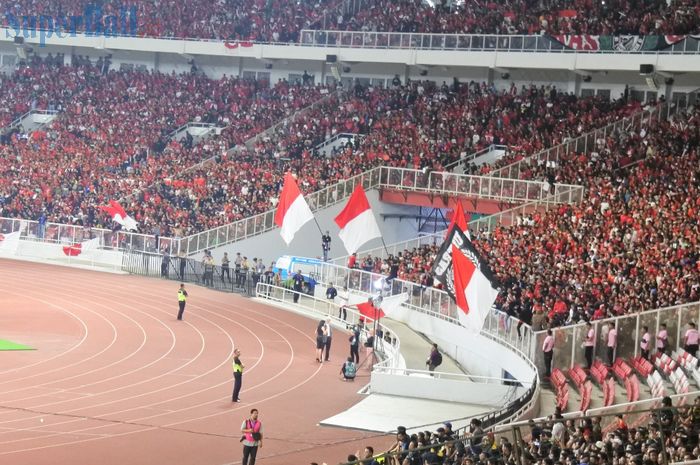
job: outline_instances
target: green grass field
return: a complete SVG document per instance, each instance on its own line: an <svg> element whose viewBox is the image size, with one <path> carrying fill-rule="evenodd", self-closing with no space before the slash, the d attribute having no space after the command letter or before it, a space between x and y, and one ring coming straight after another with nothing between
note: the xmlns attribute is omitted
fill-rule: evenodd
<svg viewBox="0 0 700 465"><path fill-rule="evenodd" d="M32 348L24 345L19 344L9 341L0 339L0 351L19 350L36 350Z"/></svg>

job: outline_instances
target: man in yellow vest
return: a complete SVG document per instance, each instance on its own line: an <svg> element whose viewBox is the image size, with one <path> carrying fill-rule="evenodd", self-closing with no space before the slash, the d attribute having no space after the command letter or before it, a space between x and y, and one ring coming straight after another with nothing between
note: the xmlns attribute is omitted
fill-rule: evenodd
<svg viewBox="0 0 700 465"><path fill-rule="evenodd" d="M240 350L236 348L234 351L234 358L232 366L233 366L234 385L232 397L232 402L240 402L239 394L242 384L242 375L244 367L240 360Z"/></svg>
<svg viewBox="0 0 700 465"><path fill-rule="evenodd" d="M181 284L179 289L178 292L178 298L179 310L177 318L178 320L182 320L182 317L185 309L186 301L188 294L186 290L185 289L185 285Z"/></svg>

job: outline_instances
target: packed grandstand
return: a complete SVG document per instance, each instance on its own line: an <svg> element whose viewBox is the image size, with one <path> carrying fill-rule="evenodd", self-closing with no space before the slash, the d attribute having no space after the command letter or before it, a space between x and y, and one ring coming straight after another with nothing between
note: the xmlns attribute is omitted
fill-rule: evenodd
<svg viewBox="0 0 700 465"><path fill-rule="evenodd" d="M302 29L318 29L344 31L404 32L451 34L519 34L655 35L697 34L700 27L698 5L690 0L670 2L656 0L647 2L614 0L607 2L522 0L510 2L451 2L429 3L418 0L396 0L385 2L374 0L360 0L352 2L337 0L306 2L287 0L244 2L240 0L220 0L212 3L192 0L185 2L139 2L135 13L139 23L139 35L145 36L269 42L298 42ZM13 27L15 23L8 20L9 14L19 18L31 11L54 18L84 15L91 7L102 16L119 15L121 8L133 6L126 2L105 3L103 7L87 0L75 0L59 4L16 1L6 9L5 26ZM72 27L82 31L85 27L94 31L101 27L97 20L90 25L78 24Z"/></svg>
<svg viewBox="0 0 700 465"><path fill-rule="evenodd" d="M620 317L634 321L618 337L639 342L641 312L700 302L700 111L696 93L681 100L634 98L628 85L620 95L585 95L544 82L511 82L473 79L433 80L424 75L388 76L384 86L359 81L318 83L303 69L296 80L207 73L193 65L189 72L145 70L113 66L110 55L67 55L55 52L32 53L0 77L0 217L120 231L103 206L117 200L138 224L138 232L156 238L148 252L161 256L178 254L174 241L270 211L278 207L285 174L293 173L303 194L310 194L381 166L410 169L402 185L409 186L416 175L452 171L477 176L538 181L553 192L554 185L581 185L585 193L580 202L542 204L492 228L470 223L471 240L492 271L500 291L494 309L506 333L515 338L510 321L532 331L532 356L541 357L543 331L559 327L573 355L582 337L572 325ZM453 431L451 425L413 435L400 430L387 456L370 448L348 456L348 462L444 465L584 464L645 465L700 460L700 398L684 398L700 380L697 362L685 329L699 318L697 309L678 313L674 343L645 358L633 347L616 361L602 358L586 369L571 356L544 380L550 387L553 403L540 411L549 417L523 426L523 441L516 444L494 432L496 425L474 420L465 430ZM700 3L689 1L599 1L425 2L417 0L295 1L193 1L139 3L139 36L221 40L233 48L263 43L303 43L302 30L467 34L542 35L561 42L571 35L662 37L670 44L700 34ZM425 289L443 289L432 274L445 233L441 230L417 244L360 253L339 259L344 272L356 269ZM648 412L627 416L563 417L562 412L588 411L593 393L600 394L599 408L646 399ZM585 148L560 152L555 162L543 160L537 154L588 134L597 134ZM41 4L39 13L56 17L85 11L87 1ZM16 121L36 110L54 115L50 123L26 132ZM191 122L217 129L203 140L174 136ZM497 145L507 147L499 159L477 164L466 156ZM345 132L355 136L351 142L334 147L330 154L319 147ZM5 13L20 16L37 3L17 1ZM635 121L601 133L593 132L625 118ZM58 228L47 229L39 239L53 240ZM580 403L569 402L569 386L580 394ZM117 11L120 6L104 6L104 15ZM615 385L625 390L615 399Z"/></svg>

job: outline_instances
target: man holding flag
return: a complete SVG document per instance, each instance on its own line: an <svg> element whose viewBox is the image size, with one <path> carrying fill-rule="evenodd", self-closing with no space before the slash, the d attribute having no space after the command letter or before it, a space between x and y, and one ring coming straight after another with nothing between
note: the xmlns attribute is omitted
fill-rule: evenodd
<svg viewBox="0 0 700 465"><path fill-rule="evenodd" d="M486 262L480 255L458 225L454 225L449 232L445 241L438 252L432 272L436 280L443 284L445 290L452 298L459 308L458 317L461 324L470 331L479 332L483 326L483 323L498 295L497 282Z"/></svg>

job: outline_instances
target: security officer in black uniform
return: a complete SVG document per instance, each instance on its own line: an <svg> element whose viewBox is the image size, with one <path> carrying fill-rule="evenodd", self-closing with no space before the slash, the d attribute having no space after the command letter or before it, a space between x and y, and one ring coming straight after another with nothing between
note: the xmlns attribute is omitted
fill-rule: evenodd
<svg viewBox="0 0 700 465"><path fill-rule="evenodd" d="M233 367L234 385L232 397L232 402L240 402L239 394L241 389L242 383L242 377L244 366L240 360L240 350L236 348L234 351L234 358L232 366Z"/></svg>

